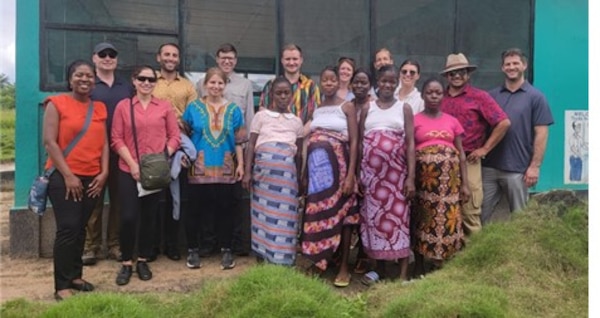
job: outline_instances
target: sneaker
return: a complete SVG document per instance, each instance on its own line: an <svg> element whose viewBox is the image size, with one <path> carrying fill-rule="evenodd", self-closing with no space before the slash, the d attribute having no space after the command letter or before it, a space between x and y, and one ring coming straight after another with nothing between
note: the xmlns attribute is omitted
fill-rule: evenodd
<svg viewBox="0 0 600 318"><path fill-rule="evenodd" d="M132 273L133 272L132 265L123 265L117 276L116 280L116 284L121 286L129 283Z"/></svg>
<svg viewBox="0 0 600 318"><path fill-rule="evenodd" d="M186 266L191 269L196 269L201 267L200 255L199 254L198 249L188 249L188 254Z"/></svg>
<svg viewBox="0 0 600 318"><path fill-rule="evenodd" d="M143 281L150 280L152 277L152 273L146 261L137 261L136 267L136 271L140 280L145 280Z"/></svg>
<svg viewBox="0 0 600 318"><path fill-rule="evenodd" d="M235 263L233 255L230 249L224 248L222 249L221 250L222 254L221 267L223 270L232 269L235 267Z"/></svg>
<svg viewBox="0 0 600 318"><path fill-rule="evenodd" d="M87 251L83 254L82 258L82 262L84 266L91 266L96 264L97 262L97 260L96 255L94 251Z"/></svg>

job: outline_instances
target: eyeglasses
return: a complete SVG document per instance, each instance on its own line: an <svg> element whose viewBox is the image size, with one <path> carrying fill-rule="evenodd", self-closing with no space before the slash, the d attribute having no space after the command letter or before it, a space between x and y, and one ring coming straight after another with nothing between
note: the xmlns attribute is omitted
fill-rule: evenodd
<svg viewBox="0 0 600 318"><path fill-rule="evenodd" d="M108 51L102 51L98 53L97 52L98 57L103 58L107 57L107 56L111 58L112 59L116 58L118 54L117 52L110 50L106 50Z"/></svg>
<svg viewBox="0 0 600 318"><path fill-rule="evenodd" d="M155 83L157 80L158 79L154 77L138 76L137 75L136 79L141 82L149 81L147 82L151 83Z"/></svg>
<svg viewBox="0 0 600 318"><path fill-rule="evenodd" d="M401 74L405 75L410 74L412 76L416 75L417 73L416 71L412 70L407 70L403 69L405 70L401 70Z"/></svg>
<svg viewBox="0 0 600 318"><path fill-rule="evenodd" d="M463 76L467 74L467 69L461 69L457 70L449 71L447 74L448 76L453 77L456 75Z"/></svg>

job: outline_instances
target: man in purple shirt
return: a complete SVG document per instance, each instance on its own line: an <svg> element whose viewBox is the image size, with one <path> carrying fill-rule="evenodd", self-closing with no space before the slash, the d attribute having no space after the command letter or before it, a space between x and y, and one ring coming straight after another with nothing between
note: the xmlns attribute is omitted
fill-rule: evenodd
<svg viewBox="0 0 600 318"><path fill-rule="evenodd" d="M470 75L478 66L470 64L463 53L449 54L444 70L440 73L448 80L448 86L441 104L442 111L456 117L463 127L465 131L463 138L463 146L467 160L467 168L468 182L472 195L462 206L463 228L467 235L481 230L481 207L483 199L481 168L481 161L501 140L510 126L510 122L506 114L488 93L469 84Z"/></svg>
<svg viewBox="0 0 600 318"><path fill-rule="evenodd" d="M482 170L484 197L481 217L483 224L489 222L495 207L504 194L508 199L510 212L517 211L525 207L528 199L528 188L534 186L538 181L541 166L547 143L549 125L553 124L553 117L546 99L544 95L526 80L524 75L527 68L527 60L521 49L513 48L502 52L502 71L505 75L504 85L491 90L490 94L507 114L512 124L504 137L482 163Z"/></svg>

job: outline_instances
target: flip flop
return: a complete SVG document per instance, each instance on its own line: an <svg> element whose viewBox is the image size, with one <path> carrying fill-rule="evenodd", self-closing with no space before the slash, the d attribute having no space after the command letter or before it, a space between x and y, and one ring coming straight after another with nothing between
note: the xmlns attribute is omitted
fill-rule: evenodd
<svg viewBox="0 0 600 318"><path fill-rule="evenodd" d="M334 281L334 286L339 287L346 287L350 285L351 279L351 274L347 273L349 274L344 278L337 276Z"/></svg>
<svg viewBox="0 0 600 318"><path fill-rule="evenodd" d="M362 283L367 286L371 286L379 282L380 280L380 278L377 272L373 271L371 271L363 275L363 276L361 280Z"/></svg>

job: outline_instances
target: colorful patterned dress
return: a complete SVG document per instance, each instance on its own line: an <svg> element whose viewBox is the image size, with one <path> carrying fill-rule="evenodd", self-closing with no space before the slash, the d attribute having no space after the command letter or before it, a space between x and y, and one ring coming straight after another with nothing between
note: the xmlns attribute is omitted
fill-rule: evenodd
<svg viewBox="0 0 600 318"><path fill-rule="evenodd" d="M362 222L361 227L361 238L365 253L371 258L379 260L392 260L408 257L410 253L410 245L409 228L410 214L409 203L403 194L404 181L407 175L406 148L405 144L403 106L399 101L387 109L381 109L375 102L371 102L365 123L365 131L363 139L363 158L361 164L361 181L364 191L364 197L361 209Z"/></svg>
<svg viewBox="0 0 600 318"><path fill-rule="evenodd" d="M447 260L463 247L463 236L460 195L461 179L459 153L454 144L455 137L463 134L464 130L456 118L444 113L438 118L431 118L422 113L415 115L416 165L416 178L415 183L417 196L416 201L416 206L413 212L415 251L429 259L436 260Z"/></svg>
<svg viewBox="0 0 600 318"><path fill-rule="evenodd" d="M252 190L251 197L251 243L254 253L271 263L286 265L293 265L295 261L298 229L298 185L295 158L297 150L296 140L303 137L303 126L301 120L291 113L281 114L266 109L257 113L251 125L251 134L258 134L253 161Z"/></svg>
<svg viewBox="0 0 600 318"><path fill-rule="evenodd" d="M342 110L342 105L322 106L315 110L311 127L311 134L308 141L307 160L308 177L309 185L304 217L302 249L303 255L314 263L316 267L325 270L329 261L340 244L343 225L358 224L360 218L358 213L356 193L346 196L342 192L342 185L348 173L349 157L349 149L346 117Z"/></svg>

